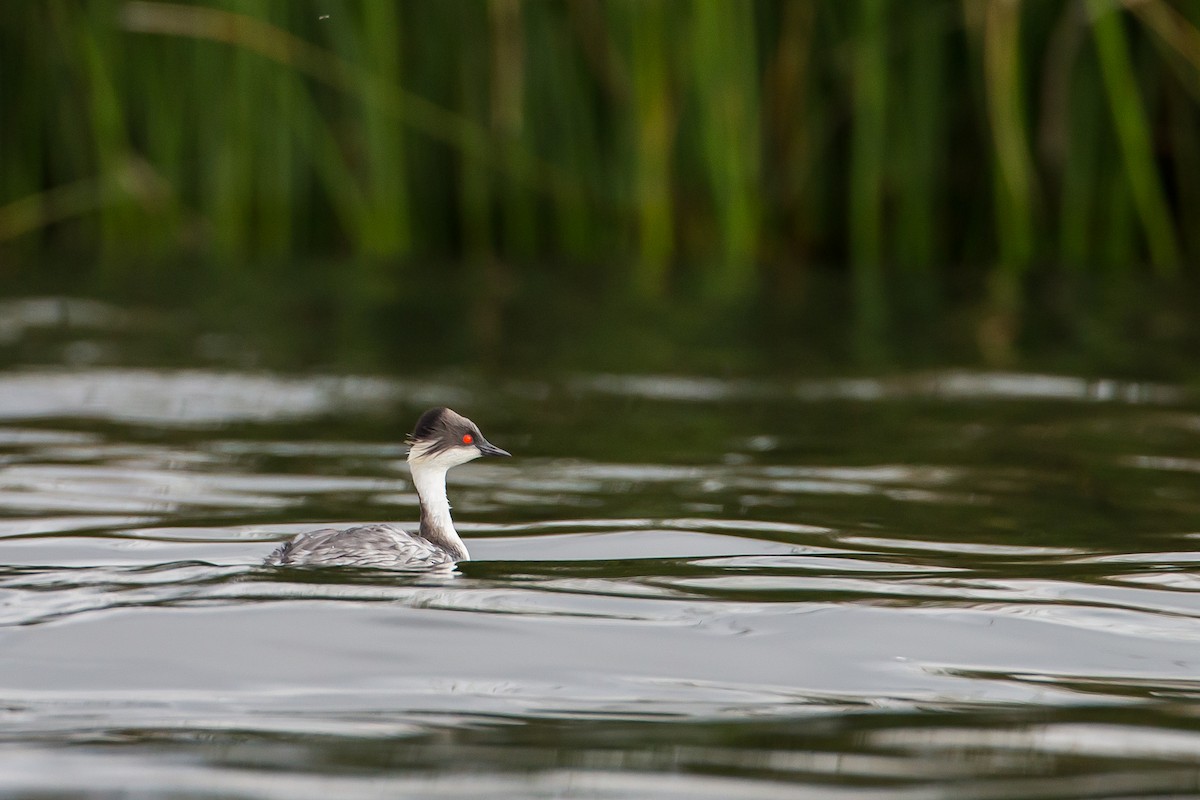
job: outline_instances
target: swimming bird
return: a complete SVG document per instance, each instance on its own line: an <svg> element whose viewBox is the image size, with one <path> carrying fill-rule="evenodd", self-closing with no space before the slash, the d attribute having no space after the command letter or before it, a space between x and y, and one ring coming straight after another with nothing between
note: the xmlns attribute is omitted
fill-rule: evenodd
<svg viewBox="0 0 1200 800"><path fill-rule="evenodd" d="M390 524L370 524L344 529L321 529L300 534L274 551L264 562L269 566L343 566L411 570L450 565L469 558L469 552L453 526L446 490L446 474L449 469L483 456L507 456L511 454L489 443L471 420L445 407L431 409L422 414L408 440L409 448L407 460L420 505L420 526L415 534Z"/></svg>

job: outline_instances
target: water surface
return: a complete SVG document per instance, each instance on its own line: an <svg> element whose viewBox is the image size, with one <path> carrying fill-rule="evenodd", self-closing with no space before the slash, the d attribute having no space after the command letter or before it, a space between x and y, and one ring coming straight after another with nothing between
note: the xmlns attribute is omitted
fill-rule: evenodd
<svg viewBox="0 0 1200 800"><path fill-rule="evenodd" d="M67 327L78 363L26 360L0 371L0 789L5 796L372 797L790 798L795 796L937 798L1175 796L1200 792L1200 527L1200 397L1184 386L1066 375L931 370L874 377L737 377L576 372L496 378L467 370L406 375L234 368L205 362L147 369L102 356L104 344ZM450 496L474 559L454 574L405 575L337 570L271 570L258 565L280 540L311 527L418 517L400 438L425 407L444 402L471 416L513 460L476 462L451 472ZM125 312L87 305L89 326L119 326ZM5 335L16 341L29 334L10 314Z"/></svg>

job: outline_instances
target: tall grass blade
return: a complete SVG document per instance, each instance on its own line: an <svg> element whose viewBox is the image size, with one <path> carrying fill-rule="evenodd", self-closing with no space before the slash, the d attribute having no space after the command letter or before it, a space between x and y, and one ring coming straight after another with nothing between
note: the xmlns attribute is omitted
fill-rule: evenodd
<svg viewBox="0 0 1200 800"><path fill-rule="evenodd" d="M697 129L702 157L699 169L706 176L716 220L715 258L707 269L706 289L712 295L729 298L743 296L753 287L757 246L760 236L760 172L761 154L760 105L756 82L758 68L752 4L746 3L701 2L693 5L689 41L695 82L692 91L697 107Z"/></svg>
<svg viewBox="0 0 1200 800"><path fill-rule="evenodd" d="M498 143L511 174L520 174L525 153L533 152L525 121L525 42L522 6L519 0L487 0L487 9L491 58L488 73L490 77L490 124L492 140ZM511 257L528 259L535 253L537 242L536 199L521 182L509 181L504 184L502 211L505 250Z"/></svg>
<svg viewBox="0 0 1200 800"><path fill-rule="evenodd" d="M670 89L670 30L668 24L668 6L664 0L645 0L637 3L622 5L626 23L632 28L631 69L633 90L631 115L633 146L632 164L633 200L637 222L636 268L632 282L636 293L645 297L662 296L667 290L668 268L674 254L674 212L671 182L671 158L674 151L675 125L675 102Z"/></svg>
<svg viewBox="0 0 1200 800"><path fill-rule="evenodd" d="M363 85L362 107L366 165L364 172L368 210L364 225L363 239L369 256L393 256L407 254L412 247L409 215L408 180L405 161L405 140L402 122L405 115L405 96L403 92L394 92L393 105L389 108L388 94L393 92L389 87L401 85L402 28L397 5L384 2L369 2L362 5L362 44L356 49L363 55L364 69L380 79Z"/></svg>
<svg viewBox="0 0 1200 800"><path fill-rule="evenodd" d="M1138 89L1121 16L1111 0L1089 0L1094 39L1126 173L1149 249L1151 262L1160 274L1171 275L1178 271L1181 261L1179 248L1160 178L1154 163L1153 148L1148 122Z"/></svg>
<svg viewBox="0 0 1200 800"><path fill-rule="evenodd" d="M1029 148L1022 76L1020 0L995 0L987 5L984 34L984 58L985 88L995 156L995 214L1001 269L993 286L1001 293L995 297L1003 306L1011 306L1017 298L1019 277L1029 265L1034 251L1034 229L1033 220L1035 199L1034 172Z"/></svg>
<svg viewBox="0 0 1200 800"><path fill-rule="evenodd" d="M852 268L860 350L865 353L880 348L886 323L886 309L883 265L884 255L884 227L885 145L887 133L888 52L887 19L888 3L884 0L856 0L856 34L852 60L853 126L850 157L849 216L849 249Z"/></svg>
<svg viewBox="0 0 1200 800"><path fill-rule="evenodd" d="M1098 230L1098 206L1101 196L1101 178L1104 172L1103 147L1107 144L1104 129L1096 123L1106 112L1099 78L1092 69L1078 69L1069 76L1070 93L1066 100L1066 132L1068 153L1064 153L1062 181L1059 198L1058 254L1066 266L1079 270L1091 265L1097 255L1095 246Z"/></svg>
<svg viewBox="0 0 1200 800"><path fill-rule="evenodd" d="M946 41L949 23L946 6L940 3L923 4L910 14L904 31L905 67L902 73L903 91L893 98L894 133L890 136L896 191L896 221L894 238L897 265L902 268L908 294L922 298L920 305L928 309L936 292L935 266L940 259L938 247L942 223L939 211L944 192L946 139L946 88L947 66Z"/></svg>

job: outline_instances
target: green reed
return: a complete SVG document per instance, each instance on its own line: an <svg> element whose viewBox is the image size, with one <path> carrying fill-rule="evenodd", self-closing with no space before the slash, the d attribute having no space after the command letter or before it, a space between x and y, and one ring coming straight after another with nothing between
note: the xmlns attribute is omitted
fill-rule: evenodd
<svg viewBox="0 0 1200 800"><path fill-rule="evenodd" d="M849 196L848 211L849 251L859 318L860 346L869 351L880 338L885 324L885 286L883 273L885 238L884 225L886 147L888 133L887 104L889 70L888 3L884 0L857 0L854 24L856 32L851 45L852 136L849 157Z"/></svg>
<svg viewBox="0 0 1200 800"><path fill-rule="evenodd" d="M1124 166L1140 220L1144 229L1151 263L1161 272L1173 272L1180 267L1180 254L1163 189L1154 161L1154 152L1149 123L1136 81L1132 60L1120 18L1112 5L1101 0L1089 0L1088 7L1093 19L1092 24L1098 56Z"/></svg>
<svg viewBox="0 0 1200 800"><path fill-rule="evenodd" d="M116 271L198 255L221 268L266 268L301 258L352 255L384 285L399 273L462 260L536 271L595 268L632 295L654 298L680 292L735 299L762 292L808 266L845 264L864 340L879 341L898 301L932 310L951 289L969 285L1002 308L1018 307L1031 271L1064 269L1099 276L1143 271L1170 280L1200 257L1200 0L1017 2L1013 0L743 0L484 0L462 3L235 0L182 4L112 0L14 0L0 17L0 254L8 270L29 269L54 253L99 254L78 263Z"/></svg>

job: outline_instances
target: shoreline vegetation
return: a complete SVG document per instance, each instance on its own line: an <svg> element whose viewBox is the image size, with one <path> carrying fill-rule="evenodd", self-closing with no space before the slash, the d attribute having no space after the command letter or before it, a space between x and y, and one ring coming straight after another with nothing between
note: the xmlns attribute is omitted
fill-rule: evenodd
<svg viewBox="0 0 1200 800"><path fill-rule="evenodd" d="M842 274L862 359L883 353L897 313L937 315L964 299L984 307L974 331L985 360L1010 358L1022 308L1038 284L1063 278L1116 287L1145 279L1167 287L1191 278L1188 265L1200 262L1200 1L1092 0L1040 3L1013 0L672 2L668 0L543 2L412 3L227 0L211 4L52 0L14 3L0 19L0 268L11 276L78 253L74 273L119 276L142 269L278 269L303 258L368 272L354 279L382 287L447 269L473 270L497 294L514 275L591 280L638 303L687 296L720 303L802 294L813 270Z"/></svg>

